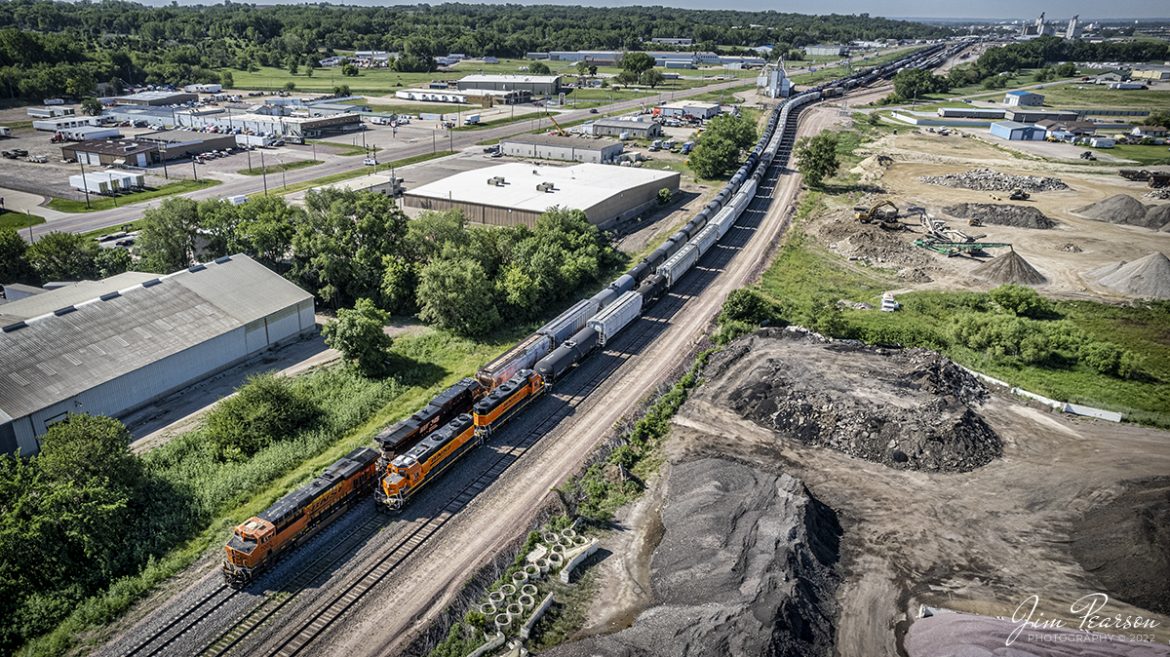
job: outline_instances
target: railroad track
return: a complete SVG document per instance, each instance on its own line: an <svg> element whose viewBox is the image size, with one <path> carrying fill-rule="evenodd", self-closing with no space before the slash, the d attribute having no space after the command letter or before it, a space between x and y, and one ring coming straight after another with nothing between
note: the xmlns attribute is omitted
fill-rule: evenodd
<svg viewBox="0 0 1170 657"><path fill-rule="evenodd" d="M229 588L226 584L221 584L218 588L205 595L193 604L171 618L159 629L153 632L126 652L120 654L120 657L152 657L162 652L225 604L240 591Z"/></svg>
<svg viewBox="0 0 1170 657"><path fill-rule="evenodd" d="M300 627L276 642L268 654L274 657L295 657L302 654L318 638L331 628L375 587L393 572L535 444L565 417L569 410L580 404L625 362L638 353L663 330L671 317L684 307L688 301L702 291L750 239L772 200L772 193L791 153L799 110L791 114L783 132L776 159L764 177L760 192L744 212L752 212L749 220L740 222L734 239L721 242L700 264L696 271L703 271L706 275L689 274L682 285L660 299L638 323L639 330L614 344L621 352L605 351L612 358L608 366L599 368L568 398L563 406L539 419L535 427L527 430L517 443L504 448L488 467L448 500L437 514L421 522L357 578L348 584L324 605L309 615Z"/></svg>

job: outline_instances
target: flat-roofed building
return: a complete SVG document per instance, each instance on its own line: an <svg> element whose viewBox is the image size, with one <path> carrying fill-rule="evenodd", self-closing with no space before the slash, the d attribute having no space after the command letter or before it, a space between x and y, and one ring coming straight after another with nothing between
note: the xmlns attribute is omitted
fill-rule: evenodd
<svg viewBox="0 0 1170 657"><path fill-rule="evenodd" d="M184 159L212 151L231 149L236 147L237 141L235 135L231 134L189 131L185 130L170 130L142 134L136 137L137 141L155 145L164 160Z"/></svg>
<svg viewBox="0 0 1170 657"><path fill-rule="evenodd" d="M68 144L61 147L63 159L76 161L85 165L98 166L122 166L145 167L160 161L159 150L157 144L136 139L119 139L115 140L94 140Z"/></svg>
<svg viewBox="0 0 1170 657"><path fill-rule="evenodd" d="M1131 70L1130 75L1131 79L1138 80L1142 80L1165 81L1170 80L1170 68L1149 68L1145 69L1135 69Z"/></svg>
<svg viewBox="0 0 1170 657"><path fill-rule="evenodd" d="M654 114L666 117L677 117L688 116L703 119L711 118L719 114L721 110L721 104L696 101L683 100L660 105L654 109Z"/></svg>
<svg viewBox="0 0 1170 657"><path fill-rule="evenodd" d="M810 45L803 48L805 54L815 56L846 56L849 51L847 46L841 45Z"/></svg>
<svg viewBox="0 0 1170 657"><path fill-rule="evenodd" d="M634 139L654 139L662 136L663 132L661 126L655 122L648 121L613 119L601 119L583 126L583 132L595 136L607 136L620 138L624 135Z"/></svg>
<svg viewBox="0 0 1170 657"><path fill-rule="evenodd" d="M461 173L405 192L404 204L408 207L430 210L460 210L468 221L492 225L535 225L540 215L553 207L582 210L591 223L604 227L635 216L656 203L659 190L677 191L680 179L678 172L597 164L581 164L569 167L537 166L519 163L511 163Z"/></svg>
<svg viewBox="0 0 1170 657"><path fill-rule="evenodd" d="M1079 117L1078 112L1067 110L1025 109L1010 109L1005 112L1005 118L1008 120L1023 123L1035 123L1042 120L1049 119L1060 121L1076 121Z"/></svg>
<svg viewBox="0 0 1170 657"><path fill-rule="evenodd" d="M114 98L115 105L134 105L159 106L180 105L198 101L198 94L178 91L146 91Z"/></svg>
<svg viewBox="0 0 1170 657"><path fill-rule="evenodd" d="M237 113L231 110L221 109L217 111L185 111L176 113L179 126L198 130L210 128L233 133L261 135L273 135L296 141L342 132L361 129L361 117L359 113L345 113L319 117L270 115L250 112Z"/></svg>
<svg viewBox="0 0 1170 657"><path fill-rule="evenodd" d="M526 134L501 139L499 148L503 154L508 156L555 160L571 162L602 163L611 162L623 152L623 145L618 141L585 139L576 137L564 137L552 135L534 135Z"/></svg>
<svg viewBox="0 0 1170 657"><path fill-rule="evenodd" d="M1043 106L1044 96L1036 93L1024 90L1014 90L1006 93L1003 103L1008 106L1035 107L1039 107Z"/></svg>
<svg viewBox="0 0 1170 657"><path fill-rule="evenodd" d="M236 255L165 276L130 272L99 281L87 281L0 305L0 452L30 455L40 450L38 436L73 412L119 417L282 342L293 340L315 328L313 296L246 256Z"/></svg>
<svg viewBox="0 0 1170 657"><path fill-rule="evenodd" d="M97 126L101 124L101 117L69 115L35 120L32 123L33 128L40 131L57 132L62 130L86 126Z"/></svg>
<svg viewBox="0 0 1170 657"><path fill-rule="evenodd" d="M461 91L475 89L502 91L526 91L534 95L553 95L559 92L561 87L561 75L504 75L476 74L465 76L457 82L457 88Z"/></svg>

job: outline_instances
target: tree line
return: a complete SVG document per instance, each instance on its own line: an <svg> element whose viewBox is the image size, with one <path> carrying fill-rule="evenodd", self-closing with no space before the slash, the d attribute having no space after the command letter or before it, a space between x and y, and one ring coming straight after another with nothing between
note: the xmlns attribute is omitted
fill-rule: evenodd
<svg viewBox="0 0 1170 657"><path fill-rule="evenodd" d="M126 85L219 82L230 69L254 70L259 66L311 68L324 56L352 50L375 49L401 53L394 66L403 71L434 70L433 56L456 52L473 56L522 57L530 51L593 49L670 49L650 40L655 37L689 37L696 41L691 49L714 50L717 45L746 49L764 44L774 45L779 53L814 43L883 38L909 39L942 37L952 33L949 29L862 15L812 16L780 12L708 11L646 7L606 7L487 5L458 4L370 7L322 5L248 5L227 2L210 6L145 6L130 2L72 3L43 0L13 0L0 4L0 91L9 97L34 99L63 94L78 97L93 94L96 83L108 83L114 90Z"/></svg>
<svg viewBox="0 0 1170 657"><path fill-rule="evenodd" d="M1164 61L1170 57L1170 43L1151 40L1137 40L1093 42L1082 40L1067 40L1056 37L1043 37L1031 40L988 49L973 64L955 67L948 72L945 80L952 87L980 84L987 88L1002 88L1005 84L1004 74L1012 74L1024 69L1050 69L1049 73L1038 76L1039 81L1075 75L1075 62L1141 62Z"/></svg>

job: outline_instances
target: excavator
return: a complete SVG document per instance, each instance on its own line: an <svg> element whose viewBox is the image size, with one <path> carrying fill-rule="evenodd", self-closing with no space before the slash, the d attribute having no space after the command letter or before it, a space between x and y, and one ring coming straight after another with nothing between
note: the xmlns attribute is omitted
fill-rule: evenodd
<svg viewBox="0 0 1170 657"><path fill-rule="evenodd" d="M891 200L883 199L869 207L857 205L854 209L854 219L863 224L876 223L881 228L887 230L904 230L904 226L899 220L900 213L898 208Z"/></svg>
<svg viewBox="0 0 1170 657"><path fill-rule="evenodd" d="M562 128L552 115L553 114L547 114L547 117L552 124L556 127L556 131L558 135L563 137L568 136L566 131Z"/></svg>

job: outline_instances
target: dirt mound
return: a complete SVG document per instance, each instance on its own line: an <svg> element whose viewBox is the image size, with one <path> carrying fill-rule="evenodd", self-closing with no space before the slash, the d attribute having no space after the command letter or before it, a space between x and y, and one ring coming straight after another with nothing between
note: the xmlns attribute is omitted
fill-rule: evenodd
<svg viewBox="0 0 1170 657"><path fill-rule="evenodd" d="M787 439L830 448L894 468L942 471L968 471L988 463L1003 452L1000 438L974 409L988 393L977 379L935 352L919 349L883 349L847 341L826 342L793 331L765 330L745 340L768 340L768 359L755 358L753 371L741 374L734 385L722 395L731 411ZM712 359L715 371L735 366L721 361L744 355L732 348Z"/></svg>
<svg viewBox="0 0 1170 657"><path fill-rule="evenodd" d="M1170 614L1170 588L1164 584L1170 581L1170 477L1133 482L1120 497L1103 507L1090 510L1073 528L1071 550L1078 562L1101 583L1108 592L1134 605L1164 614Z"/></svg>
<svg viewBox="0 0 1170 657"><path fill-rule="evenodd" d="M944 208L944 212L958 218L969 219L975 219L985 224L1037 229L1050 229L1057 224L1035 207L1020 205L980 203L962 203Z"/></svg>
<svg viewBox="0 0 1170 657"><path fill-rule="evenodd" d="M722 458L701 458L671 465L661 512L662 537L651 557L650 583L655 601L626 629L557 646L542 654L559 657L591 657L595 655L661 656L694 655L758 655L830 657L833 653L836 577L832 566L837 562L841 528L834 513L815 499L798 479Z"/></svg>
<svg viewBox="0 0 1170 657"><path fill-rule="evenodd" d="M1020 632L1021 624L1005 617L995 618L970 614L943 611L932 616L915 620L910 628L905 641L906 654L910 657L937 657L941 655L974 656L1010 655L1014 657L1165 657L1166 651L1155 642L1118 639L1095 641L1085 640L1090 635L1076 627L1078 619L1065 620L1061 627L1048 627L1041 624L1050 621L1048 617L1032 620L1038 627L1029 626ZM1107 607L1100 612L1102 617L1109 618L1106 614L1111 608Z"/></svg>
<svg viewBox="0 0 1170 657"><path fill-rule="evenodd" d="M884 230L875 225L863 225L842 213L816 222L811 228L821 243L829 245L830 249L844 257L870 265L887 268L901 272L913 272L913 277L905 279L920 282L922 278L931 279L926 270L935 268L936 264L930 253L913 245L904 232Z"/></svg>
<svg viewBox="0 0 1170 657"><path fill-rule="evenodd" d="M1096 203L1074 210L1075 213L1090 219L1111 223L1138 226L1157 230L1170 224L1170 206L1162 205L1154 205L1146 206L1135 198L1125 194L1117 194Z"/></svg>
<svg viewBox="0 0 1170 657"><path fill-rule="evenodd" d="M1047 283L1047 278L1037 270L1026 260L1013 250L1006 254L995 258L972 271L974 276L999 284L1011 283L1025 285L1039 285Z"/></svg>
<svg viewBox="0 0 1170 657"><path fill-rule="evenodd" d="M1140 298L1170 299L1170 259L1160 252L1156 252L1127 264L1120 264L1111 272L1100 276L1095 279L1098 283L1121 293ZM1094 271L1103 271L1105 267Z"/></svg>
<svg viewBox="0 0 1170 657"><path fill-rule="evenodd" d="M922 182L949 187L969 189L979 191L1011 191L1018 188L1030 192L1069 190L1068 185L1058 178L1052 177L1008 175L991 169L981 168L961 173L938 176L926 176L921 178Z"/></svg>

